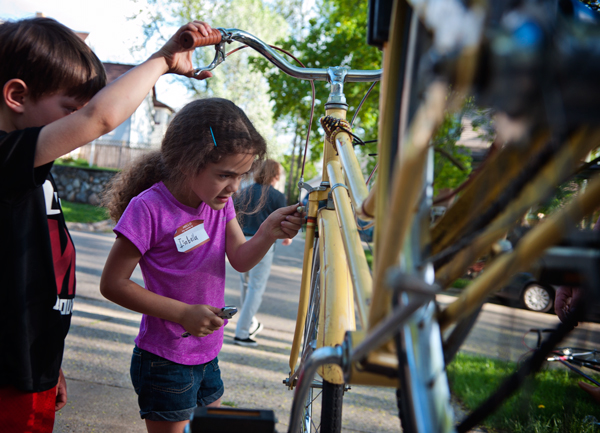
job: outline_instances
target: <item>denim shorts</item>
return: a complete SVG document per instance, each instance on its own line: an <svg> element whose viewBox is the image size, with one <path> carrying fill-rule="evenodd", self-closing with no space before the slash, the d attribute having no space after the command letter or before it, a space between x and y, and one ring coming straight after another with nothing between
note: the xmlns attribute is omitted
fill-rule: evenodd
<svg viewBox="0 0 600 433"><path fill-rule="evenodd" d="M191 414L197 406L206 406L218 400L224 394L224 387L221 378L217 358L204 364L196 365L184 365L173 362L135 346L133 352L130 372L133 385L138 397L141 418L156 421L168 421L173 422L189 420Z"/></svg>

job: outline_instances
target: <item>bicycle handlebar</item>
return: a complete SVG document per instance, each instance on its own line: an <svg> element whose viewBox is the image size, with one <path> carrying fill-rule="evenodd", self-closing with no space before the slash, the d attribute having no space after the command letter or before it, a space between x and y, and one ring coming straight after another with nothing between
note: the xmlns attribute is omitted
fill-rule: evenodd
<svg viewBox="0 0 600 433"><path fill-rule="evenodd" d="M180 43L184 49L188 49L200 47L204 46L215 45L220 43L222 39L222 33L217 29L211 29L210 36L205 36L201 35L199 31L189 31L183 32L180 38Z"/></svg>
<svg viewBox="0 0 600 433"><path fill-rule="evenodd" d="M211 65L212 69L224 60L224 54L219 52L219 46L226 42L230 43L236 41L244 44L252 48L268 60L285 73L295 78L309 80L326 81L330 82L332 73L331 68L304 68L292 65L268 45L256 37L242 30L236 29L212 29L212 34L208 37L202 37L199 32L185 31L180 37L180 44L186 49L212 45L217 45L217 56ZM381 80L382 70L357 70L347 69L343 81L348 82L372 82ZM211 70L207 68L199 68L199 70ZM221 54L222 60L216 62Z"/></svg>

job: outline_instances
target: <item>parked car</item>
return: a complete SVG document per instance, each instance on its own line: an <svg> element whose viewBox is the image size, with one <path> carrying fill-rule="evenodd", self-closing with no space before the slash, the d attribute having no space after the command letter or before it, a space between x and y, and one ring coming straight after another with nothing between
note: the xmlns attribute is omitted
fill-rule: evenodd
<svg viewBox="0 0 600 433"><path fill-rule="evenodd" d="M531 273L523 272L516 275L509 283L496 293L496 296L505 300L512 306L520 307L539 312L546 312L553 311L555 291L552 286L539 283Z"/></svg>
<svg viewBox="0 0 600 433"><path fill-rule="evenodd" d="M523 308L533 311L540 312L550 312L554 314L555 286L540 283L531 273L523 272L518 274L505 286L494 295L499 298L505 301L512 307ZM585 316L585 321L600 323L600 298L589 302Z"/></svg>

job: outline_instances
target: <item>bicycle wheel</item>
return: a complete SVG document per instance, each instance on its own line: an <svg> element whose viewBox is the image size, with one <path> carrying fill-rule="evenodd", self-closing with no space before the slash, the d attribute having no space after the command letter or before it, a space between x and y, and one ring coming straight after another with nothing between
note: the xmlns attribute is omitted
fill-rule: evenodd
<svg viewBox="0 0 600 433"><path fill-rule="evenodd" d="M400 421L404 433L449 432L453 429L452 412L450 405L450 394L444 368L444 358L442 342L435 316L436 312L436 302L432 301L424 304L405 322L401 325L395 338L398 360L398 370L400 386L396 394ZM397 35L392 43L397 43L396 48L401 54L404 66L401 74L394 74L397 81L393 87L401 89L397 94L397 99L405 103L395 103L396 111L393 117L409 126L418 115L417 110L421 97L415 89L422 89L423 79L418 83L417 78L423 78L419 72L419 61L430 45L429 36L411 9L407 8L402 15L402 23L406 30L400 39ZM404 244L402 272L416 276L432 284L432 268L429 264L423 268L425 252L423 246L425 239L415 234L428 232L430 223L429 212L431 198L432 170L423 169L424 179L413 179L414 184L422 184L413 221L402 244ZM395 307L404 306L414 301L412 293L405 292L394 295ZM426 148L418 162L424 166L431 163L432 155ZM396 179L396 172L401 169L395 166L389 173L389 189L395 191L398 185L390 186ZM397 140L392 140L390 155L396 155L402 153ZM406 208L414 209L411 204L405 204Z"/></svg>
<svg viewBox="0 0 600 433"><path fill-rule="evenodd" d="M341 433L342 408L344 385L333 384L325 380L314 380L305 403L301 423L302 421L301 432L306 433ZM304 339L301 360L307 359L317 346L321 291L319 240L317 235L314 245L310 298L305 324ZM316 409L320 416L314 416L314 409Z"/></svg>
<svg viewBox="0 0 600 433"><path fill-rule="evenodd" d="M530 207L536 204L526 200L542 200L548 187L554 183L540 177L541 172L557 172L548 168L558 166L555 162L568 159L560 158L562 151L570 149L581 154L577 158L582 158L589 149L568 137L560 130L552 135L523 146L529 154L517 156L520 150L507 146L500 151L492 166L473 179L470 189L463 190L459 199L449 208L436 231L431 230L422 210L428 208L430 199L425 191L431 184L431 179L425 179L418 211L405 241L403 271L411 275L421 276L426 283L433 284L431 263L436 266L436 273L468 246L485 244L488 249L510 229L506 222L514 223ZM445 362L440 362L440 352L449 361L477 316L468 316L463 323L456 326L458 343L442 344L442 331L451 323L442 313L439 326L434 303L424 304L402 327L396 338L401 387L398 391L398 404L403 431L407 433L426 432L445 432L454 430L454 422L447 419L450 392L445 373ZM459 431L467 431L490 414L518 387L524 376L538 370L544 357L558 340L549 340L528 365L507 378L506 382L459 427ZM438 279L443 288L465 273L466 267L488 251L474 249L474 253L465 254L463 263L454 261L455 273L447 272L445 279ZM523 254L505 255L507 274L497 276L507 278L521 266L519 259L533 260L535 254L523 248ZM412 45L416 64L423 53L418 51L420 33L415 30ZM397 295L399 305L410 301L412 293L408 290ZM460 318L480 305L472 302L461 314L450 314L451 319ZM413 84L403 89L426 87L416 79L403 81ZM565 177L572 173L577 164L573 163L571 167L561 166ZM569 326L564 324L556 334L565 335ZM438 385L442 390L438 399L433 391ZM411 68L407 59L406 74L411 78ZM492 185L499 188L497 192L489 193ZM456 303L455 310L467 305L466 299L463 305ZM402 99L411 100L411 94L402 95ZM487 235L485 242L475 243L483 238L482 233ZM547 241L536 253L549 246ZM495 171L502 174L493 177L489 175ZM513 174L504 168L511 166ZM496 182L500 177L503 184ZM583 214L573 213L581 218ZM554 236L553 242L559 242Z"/></svg>

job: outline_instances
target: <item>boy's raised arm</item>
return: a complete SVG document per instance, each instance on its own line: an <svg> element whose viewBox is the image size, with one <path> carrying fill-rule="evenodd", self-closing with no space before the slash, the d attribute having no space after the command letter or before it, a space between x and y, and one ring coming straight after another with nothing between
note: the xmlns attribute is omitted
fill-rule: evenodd
<svg viewBox="0 0 600 433"><path fill-rule="evenodd" d="M206 22L194 21L181 27L175 34L162 48L143 63L132 69L100 91L80 110L47 125L41 130L38 140L34 166L41 166L113 130L126 120L138 107L161 75L171 73L192 77L192 50L185 50L179 42L179 34L188 30L200 32L204 36L208 36L211 28ZM209 72L203 72L197 79L204 79L213 75Z"/></svg>

